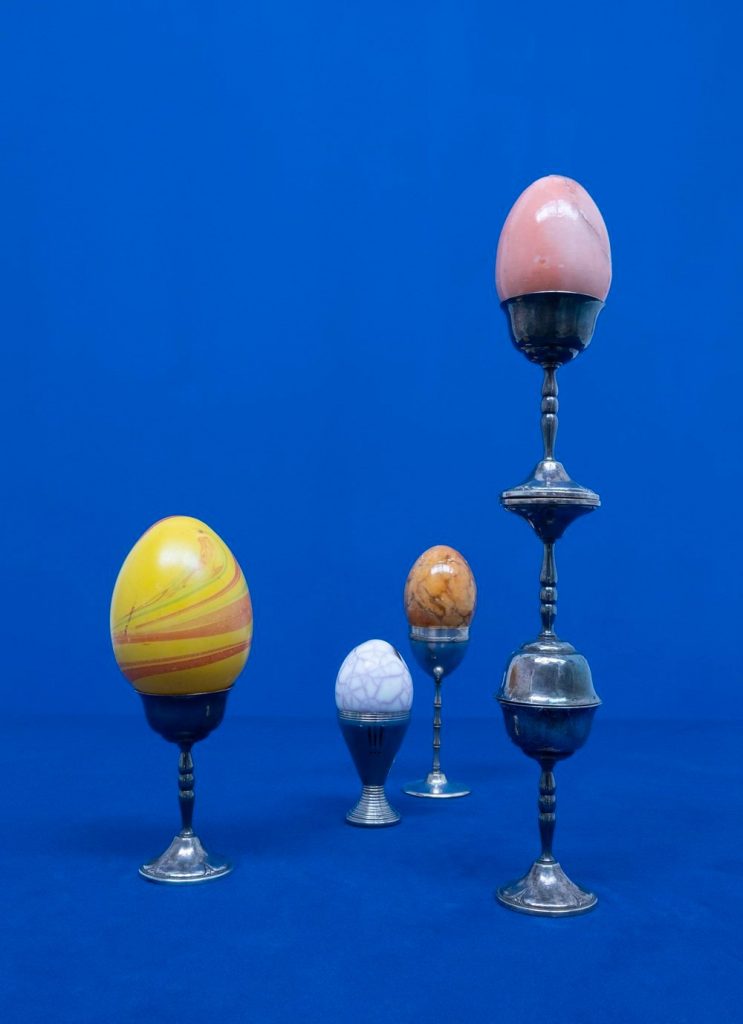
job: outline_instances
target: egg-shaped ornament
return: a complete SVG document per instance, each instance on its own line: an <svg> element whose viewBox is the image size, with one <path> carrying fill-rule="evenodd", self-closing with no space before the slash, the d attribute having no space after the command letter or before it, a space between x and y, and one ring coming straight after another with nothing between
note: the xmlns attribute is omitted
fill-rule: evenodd
<svg viewBox="0 0 743 1024"><path fill-rule="evenodd" d="M446 545L435 545L421 554L409 572L404 589L404 603L407 619L411 626L426 628L451 629L469 627L475 613L477 593L474 576L465 558L455 549Z"/></svg>
<svg viewBox="0 0 743 1024"><path fill-rule="evenodd" d="M190 516L172 516L155 523L135 544L122 566L114 588L110 616L112 642L118 666L137 691L144 694L183 695L226 690L231 687L247 661L252 640L253 618L250 596L243 572L229 548L208 525Z"/></svg>
<svg viewBox="0 0 743 1024"><path fill-rule="evenodd" d="M345 817L350 824L363 827L380 827L398 824L401 815L388 803L384 788L389 771L407 730L413 698L412 678L403 658L392 645L383 640L372 639L354 648L344 660L336 678L335 697L339 725L362 783L361 797Z"/></svg>
<svg viewBox="0 0 743 1024"><path fill-rule="evenodd" d="M552 174L535 181L522 192L509 212L499 239L496 262L496 285L500 301L538 292L572 292L603 301L608 293L612 276L611 252L608 232L599 208L583 186L569 177Z"/></svg>
<svg viewBox="0 0 743 1024"><path fill-rule="evenodd" d="M335 693L337 710L379 714L409 712L412 706L413 692L412 678L405 662L399 652L385 640L372 639L354 648L343 661L336 680Z"/></svg>

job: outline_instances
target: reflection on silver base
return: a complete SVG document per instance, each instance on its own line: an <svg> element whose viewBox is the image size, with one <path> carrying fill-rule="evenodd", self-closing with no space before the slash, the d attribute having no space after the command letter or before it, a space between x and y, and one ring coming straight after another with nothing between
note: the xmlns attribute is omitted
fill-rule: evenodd
<svg viewBox="0 0 743 1024"><path fill-rule="evenodd" d="M510 909L523 913L553 917L572 916L586 913L595 907L598 901L595 894L582 890L567 877L558 862L540 859L533 864L531 869L525 877L497 890L496 897L499 902Z"/></svg>
<svg viewBox="0 0 743 1024"><path fill-rule="evenodd" d="M449 781L444 773L431 771L426 778L412 782L405 786L403 791L409 795L418 797L435 798L456 798L470 795L471 790L460 784Z"/></svg>
<svg viewBox="0 0 743 1024"><path fill-rule="evenodd" d="M397 824L401 819L400 815L389 803L382 785L364 785L361 797L356 805L346 814L346 820L351 824L363 827L383 827Z"/></svg>
<svg viewBox="0 0 743 1024"><path fill-rule="evenodd" d="M172 884L197 883L208 881L224 876L232 871L232 865L220 858L214 858L209 856L196 835L190 829L186 829L176 836L166 851L157 859L140 867L139 872L146 879L155 882Z"/></svg>

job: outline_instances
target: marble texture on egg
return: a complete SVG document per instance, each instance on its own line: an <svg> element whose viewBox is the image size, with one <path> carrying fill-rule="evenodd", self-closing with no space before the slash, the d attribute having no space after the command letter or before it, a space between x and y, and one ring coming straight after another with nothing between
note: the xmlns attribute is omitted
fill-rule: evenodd
<svg viewBox="0 0 743 1024"><path fill-rule="evenodd" d="M411 569L406 581L404 593L404 603L406 615L411 626L430 628L461 628L471 624L476 605L476 586L473 574L465 558L457 550L445 545L437 545L430 548L419 557Z"/></svg>
<svg viewBox="0 0 743 1024"><path fill-rule="evenodd" d="M413 693L412 678L405 662L395 648L384 640L372 639L354 648L345 659L338 673L335 689L336 708L343 711L371 712L375 713L408 711L412 705Z"/></svg>
<svg viewBox="0 0 743 1024"><path fill-rule="evenodd" d="M534 182L520 195L509 212L499 239L496 262L496 286L501 301L524 294L543 291L565 291L578 293L604 300L609 290L612 275L609 237L602 215L588 192L577 181L558 175L549 175Z"/></svg>

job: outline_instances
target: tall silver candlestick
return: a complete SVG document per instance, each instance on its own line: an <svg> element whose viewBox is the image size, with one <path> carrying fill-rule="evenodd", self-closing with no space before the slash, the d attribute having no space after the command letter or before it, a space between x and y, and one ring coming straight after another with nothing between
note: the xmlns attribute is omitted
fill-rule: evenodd
<svg viewBox="0 0 743 1024"><path fill-rule="evenodd" d="M497 695L511 740L540 764L539 821L542 851L526 876L497 890L496 897L503 905L520 912L550 916L581 915L595 906L598 898L571 882L551 852L556 815L554 764L576 752L587 740L595 711L600 704L586 659L567 643L559 639L554 630L557 602L556 542L573 521L600 506L599 495L573 481L554 455L558 423L557 368L572 360L589 345L603 301L574 292L544 291L513 297L502 303L515 347L543 369L541 420L544 454L528 481L501 494L502 506L527 520L544 545L540 584L541 633L512 656Z"/></svg>

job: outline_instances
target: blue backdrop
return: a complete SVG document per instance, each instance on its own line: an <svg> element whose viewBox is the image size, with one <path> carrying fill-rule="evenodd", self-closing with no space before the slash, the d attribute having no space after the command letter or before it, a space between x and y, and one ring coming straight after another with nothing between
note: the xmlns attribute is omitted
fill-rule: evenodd
<svg viewBox="0 0 743 1024"><path fill-rule="evenodd" d="M0 7L0 252L3 668L0 755L3 801L0 1019L17 1024L183 1024L183 1020L380 1024L440 1020L450 1024L721 1024L740 1020L741 815L736 812L743 706L736 656L741 554L727 512L738 513L740 339L736 300L741 261L739 36L731 2L546 3L250 0L6 0ZM524 872L536 852L536 768L508 742L492 698L509 652L538 629L539 544L525 525L499 508L499 492L525 478L539 457L539 372L511 348L492 279L497 239L511 202L533 179L553 171L580 179L602 208L612 239L615 279L591 349L561 374L559 453L574 478L602 494L603 509L572 527L559 547L559 631L588 655L603 704L587 749L559 769L557 852L571 877L600 895L596 913L571 921L533 920L495 906L492 889ZM255 647L218 736L197 748L197 828L210 848L234 858L236 873L210 886L165 890L140 881L135 868L164 849L176 825L175 750L147 729L137 699L116 670L108 635L109 596L124 555L152 521L174 512L202 517L232 546L248 577L255 608ZM413 801L398 790L429 763L431 687L414 667L418 695L410 731L387 788L404 817L399 828L368 832L343 824L358 783L333 718L334 675L351 646L377 635L408 651L401 593L408 569L421 550L443 541L469 558L481 590L470 652L445 695L444 767L473 787L466 801Z"/></svg>
<svg viewBox="0 0 743 1024"><path fill-rule="evenodd" d="M736 380L740 367L735 304L741 231L737 162L726 159L740 102L730 5L626 3L620 6L409 2L403 4L130 2L39 4L24 0L3 5L0 281L3 297L3 545L4 700L12 710L133 712L132 695L115 668L107 637L109 593L127 550L150 523L168 513L194 514L211 524L233 548L249 580L255 607L255 649L234 698L235 712L321 714L330 711L336 669L350 646L376 635L407 649L400 592L417 553L439 541L462 549L476 573L481 595L470 653L448 704L453 715L494 715L491 699L508 652L536 631L539 546L526 526L499 510L498 492L524 478L538 457L538 373L509 346L492 279L499 228L513 200L532 179L553 171L577 177L604 213L613 245L615 280L590 351L562 374L559 454L575 478L602 493L603 509L571 530L559 549L559 630L589 656L606 715L699 716L699 687L712 687L730 716L742 714L743 696L728 668L740 582L736 541L718 511L738 498ZM277 687L291 687L292 701L276 700Z"/></svg>

